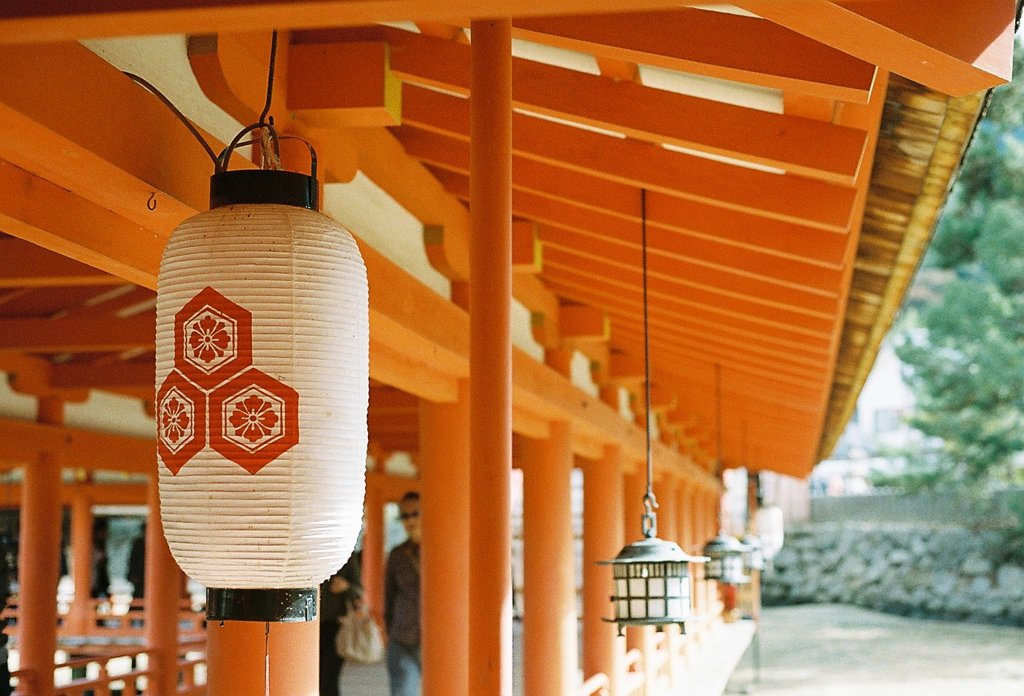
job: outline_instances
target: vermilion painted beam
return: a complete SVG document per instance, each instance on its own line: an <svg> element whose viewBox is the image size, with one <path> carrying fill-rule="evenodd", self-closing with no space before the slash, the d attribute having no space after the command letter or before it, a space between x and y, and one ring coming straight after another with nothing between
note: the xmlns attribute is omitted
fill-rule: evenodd
<svg viewBox="0 0 1024 696"><path fill-rule="evenodd" d="M669 275L653 277L650 285L652 296L674 298L678 301L703 306L713 307L723 313L748 317L756 321L787 327L801 327L819 335L831 332L834 321L825 315L816 315L787 308L769 306L757 303L742 297L732 297L700 288L688 286L673 281ZM583 287L617 287L626 292L632 292L640 278L640 270L631 270L605 260L592 257L587 259L586 267L581 265L579 257L562 249L551 248L546 254L546 265L545 278L553 282L565 277L563 270L576 273L576 277L592 279L593 283L583 282Z"/></svg>
<svg viewBox="0 0 1024 696"><path fill-rule="evenodd" d="M370 24L383 21L424 20L457 23L467 17L494 16L522 16L587 12L609 12L673 7L677 4L664 0L311 0L300 2L289 0L205 0L199 5L193 0L110 0L100 3L90 0L11 0L0 6L0 40L23 42L51 42L89 37L179 33L214 33L226 27L239 31L279 28L304 28Z"/></svg>
<svg viewBox="0 0 1024 696"><path fill-rule="evenodd" d="M97 285L114 285L120 282L118 278L65 257L49 252L42 248L18 239L0 239L0 288Z"/></svg>
<svg viewBox="0 0 1024 696"><path fill-rule="evenodd" d="M651 275L669 283L706 290L724 297L741 299L768 307L781 308L812 316L829 317L834 316L836 300L822 293L808 291L805 287L795 287L775 279L697 263L690 257L678 254L675 247L659 244L656 248L652 242L648 249L648 262ZM541 228L541 237L545 250L557 249L577 257L579 265L585 269L591 260L608 263L623 270L623 277L631 276L637 271L634 248L617 240L604 238L592 233L581 233L570 228L546 225Z"/></svg>
<svg viewBox="0 0 1024 696"><path fill-rule="evenodd" d="M831 334L822 331L769 320L761 314L743 314L679 297L670 293L663 294L651 295L672 309L678 321L691 322L709 331L725 330L740 336L751 334L762 337L766 340L777 339L786 343L810 342L827 350L831 347ZM559 295L568 299L601 305L603 299L607 305L608 298L623 297L637 297L638 291L624 283L617 283L611 280L605 283L595 282L596 278L567 266L553 268L546 281Z"/></svg>
<svg viewBox="0 0 1024 696"><path fill-rule="evenodd" d="M120 361L102 364L65 363L52 365L49 370L49 384L56 389L125 389L144 388L153 389L155 378L154 363L150 360L142 362L126 362Z"/></svg>
<svg viewBox="0 0 1024 696"><path fill-rule="evenodd" d="M1016 8L1013 0L904 0L898 3L867 0L837 3L826 0L740 0L735 3L779 25L947 94L961 96L1003 84L1011 79Z"/></svg>
<svg viewBox="0 0 1024 696"><path fill-rule="evenodd" d="M647 215L649 228L659 227L702 239L712 239L720 243L802 261L816 265L837 268L843 264L847 244L845 235L812 227L779 221L680 198L650 190L647 195ZM639 193L636 187L524 157L513 156L513 189L617 216L638 226L640 222ZM407 153L430 165L468 175L468 145L462 141L410 127L395 130Z"/></svg>
<svg viewBox="0 0 1024 696"><path fill-rule="evenodd" d="M19 195L0 196L0 227L6 233L128 281L155 286L155 277L162 241L158 247L148 244L132 244L129 240L152 239L155 233L67 189L73 182L58 185L8 163L0 162L0 191L18 191ZM76 188L84 188L86 179L75 181ZM40 154L46 158L46 150L40 147ZM170 231L163 231L162 223L160 237ZM93 182L98 186L102 182L98 179Z"/></svg>
<svg viewBox="0 0 1024 696"><path fill-rule="evenodd" d="M609 179L727 208L838 231L847 229L853 198L853 189L790 175L763 172L664 149L654 144L622 139L517 113L513 115L514 151L520 155ZM403 94L403 122L455 138L468 139L468 100L406 84Z"/></svg>
<svg viewBox="0 0 1024 696"><path fill-rule="evenodd" d="M603 312L595 308L583 305L565 305L560 308L559 323L563 338L590 341L607 341L609 337L610 326L607 318Z"/></svg>
<svg viewBox="0 0 1024 696"><path fill-rule="evenodd" d="M124 351L138 348L152 350L155 346L155 320L151 314L97 324L95 320L84 318L50 319L0 319L0 350L12 350L33 353L88 352L105 352Z"/></svg>
<svg viewBox="0 0 1024 696"><path fill-rule="evenodd" d="M44 452L59 455L67 465L81 468L144 473L151 473L153 465L153 439L99 433L73 428L0 417L0 459L27 462L31 461L40 453Z"/></svg>
<svg viewBox="0 0 1024 696"><path fill-rule="evenodd" d="M874 65L766 21L754 18L690 9L675 9L662 12L634 12L516 19L513 24L513 34L520 38L615 59L673 70L803 93L835 100L865 102L874 77Z"/></svg>
<svg viewBox="0 0 1024 696"><path fill-rule="evenodd" d="M762 287L756 292L757 296L773 299L772 292L778 290L782 296L798 297L809 302L819 301L820 311L833 312L841 273L835 270L790 259L771 256L754 249L730 247L708 239L690 237L662 228L651 228L648 233L651 254L672 260L673 273L696 283L708 283L714 287L729 288L735 283L742 286L744 279L761 282ZM569 231L579 233L570 244L579 244L581 234L590 237L593 245L602 240L618 249L613 253L606 250L606 255L625 260L634 259L639 267L640 225L605 213L542 197L531 192L516 190L513 194L513 213L544 223L540 228L542 242L551 243L553 227L572 237ZM435 170L435 174L446 190L466 201L468 197L468 177L455 173ZM717 277L717 281L703 281L700 279Z"/></svg>
<svg viewBox="0 0 1024 696"><path fill-rule="evenodd" d="M765 327L761 326L746 329L696 318L679 309L666 295L663 299L655 297L650 308L650 317L689 335L700 336L713 333L715 339L730 345L752 347L772 353L785 354L796 354L825 359L830 354L828 340L805 337L801 340L775 335L765 331ZM641 310L641 299L639 293L615 292L607 288L587 290L581 287L565 288L565 299L600 306L606 311L624 316L638 317Z"/></svg>
<svg viewBox="0 0 1024 696"><path fill-rule="evenodd" d="M401 117L401 86L389 65L390 50L386 44L375 42L355 42L344 44L310 44L290 47L288 58L288 108L296 117L313 126L326 127L364 127L398 125Z"/></svg>
<svg viewBox="0 0 1024 696"><path fill-rule="evenodd" d="M865 132L836 126L830 123L758 110L643 86L635 82L624 82L522 59L513 59L513 105L517 108L621 133L633 138L658 144L665 143L781 169L798 174L844 184L851 184L859 166L866 137ZM408 82L437 87L469 95L470 47L456 42L440 40L395 29L382 28L380 33L392 47L390 66L397 76ZM364 42L299 44L297 52L337 50L346 45L363 46ZM290 85L289 99L322 99L314 84L296 94L294 85ZM371 63L370 76L375 76L380 69Z"/></svg>
<svg viewBox="0 0 1024 696"><path fill-rule="evenodd" d="M820 355L812 355L798 351L766 347L754 342L746 344L717 333L698 333L671 321L659 318L656 322L652 319L650 328L651 340L667 345L678 345L707 351L713 354L719 350L724 355L732 354L745 356L752 359L761 358L764 365L788 364L820 371L827 367L827 357ZM620 311L609 311L616 329L617 341L642 341L642 324L632 317L636 315Z"/></svg>
<svg viewBox="0 0 1024 696"><path fill-rule="evenodd" d="M697 337L672 336L669 332L656 331L652 328L650 339L652 350L661 351L684 351L691 356L698 356L703 360L716 360L728 364L745 365L751 368L769 370L783 382L791 378L795 380L815 380L822 383L826 366L821 362L802 360L792 356L774 356L740 348L732 348ZM641 343L643 339L642 324L614 317L613 326L620 340Z"/></svg>

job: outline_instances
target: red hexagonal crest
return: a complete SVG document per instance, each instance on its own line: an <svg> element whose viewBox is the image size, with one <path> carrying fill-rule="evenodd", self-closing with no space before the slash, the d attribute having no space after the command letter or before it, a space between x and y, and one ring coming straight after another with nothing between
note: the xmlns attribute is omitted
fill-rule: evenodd
<svg viewBox="0 0 1024 696"><path fill-rule="evenodd" d="M162 462L173 474L177 474L183 466L205 446L207 433L206 395L176 371L172 370L158 390L156 403L157 439L158 454Z"/></svg>
<svg viewBox="0 0 1024 696"><path fill-rule="evenodd" d="M174 327L175 354L174 365L186 377L205 390L209 390L252 365L252 317L250 312L210 287L206 287L188 302L175 314Z"/></svg>
<svg viewBox="0 0 1024 696"><path fill-rule="evenodd" d="M254 474L296 444L299 438L298 425L299 395L294 389L256 369L250 369L210 393L210 445L215 451Z"/></svg>

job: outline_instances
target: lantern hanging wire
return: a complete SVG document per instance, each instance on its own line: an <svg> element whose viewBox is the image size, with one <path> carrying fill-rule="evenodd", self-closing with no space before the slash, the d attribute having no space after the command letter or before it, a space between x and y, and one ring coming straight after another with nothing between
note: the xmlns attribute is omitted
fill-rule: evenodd
<svg viewBox="0 0 1024 696"><path fill-rule="evenodd" d="M268 70L266 95L264 105L256 122L246 126L236 134L228 145L219 154L215 151L191 121L153 84L139 75L124 70L124 75L144 88L158 98L182 123L200 144L213 163L215 175L228 170L232 154L238 147L260 144L260 170L281 170L280 145L281 140L296 140L304 144L309 152L311 160L311 175L315 180L317 168L317 155L311 143L296 136L279 134L275 127L273 116L269 115L272 103L276 66L278 31L274 30L272 34ZM259 131L259 135L248 140L242 138L255 131Z"/></svg>
<svg viewBox="0 0 1024 696"><path fill-rule="evenodd" d="M642 517L642 530L644 537L649 539L657 536L657 523L655 510L658 506L652 487L653 474L652 469L651 416L651 393L648 292L648 257L647 234L646 189L641 189L641 237L642 259L642 288L645 400L646 490L643 502L645 511Z"/></svg>

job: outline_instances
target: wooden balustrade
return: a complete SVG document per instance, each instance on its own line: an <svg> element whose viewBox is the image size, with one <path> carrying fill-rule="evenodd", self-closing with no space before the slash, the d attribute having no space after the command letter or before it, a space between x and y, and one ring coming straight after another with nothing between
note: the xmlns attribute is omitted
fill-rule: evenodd
<svg viewBox="0 0 1024 696"><path fill-rule="evenodd" d="M106 599L91 599L89 603L89 612L87 622L87 630L84 635L71 631L64 619L64 614L58 617L59 623L57 630L58 639L71 638L99 639L109 642L117 640L142 639L144 632L145 604L143 599L133 599L129 602ZM179 633L183 641L205 636L205 612L195 610L190 600L186 598L181 600L179 611ZM0 614L0 618L7 623L2 632L10 636L15 636L19 609L17 597L10 599Z"/></svg>
<svg viewBox="0 0 1024 696"><path fill-rule="evenodd" d="M610 681L608 676L603 673L598 673L593 675L583 682L578 689L577 696L609 696L610 692Z"/></svg>
<svg viewBox="0 0 1024 696"><path fill-rule="evenodd" d="M625 673L622 682L624 696L633 696L638 693L642 693L645 685L645 674L643 668L644 663L643 654L639 649L628 650L625 656L624 665Z"/></svg>
<svg viewBox="0 0 1024 696"><path fill-rule="evenodd" d="M119 691L122 696L137 696L145 691L148 681L158 674L156 666L150 663L147 650L143 648L116 652L107 651L101 654L79 656L65 661L55 666L54 675L57 696L110 696L113 690ZM177 664L179 689L178 696L202 696L206 691L206 670L205 643L193 640L181 645ZM32 696L38 692L38 675L30 670L19 670L11 673L16 685L12 696ZM97 646L84 646L82 650L88 654ZM84 676L73 676L76 671L85 672Z"/></svg>

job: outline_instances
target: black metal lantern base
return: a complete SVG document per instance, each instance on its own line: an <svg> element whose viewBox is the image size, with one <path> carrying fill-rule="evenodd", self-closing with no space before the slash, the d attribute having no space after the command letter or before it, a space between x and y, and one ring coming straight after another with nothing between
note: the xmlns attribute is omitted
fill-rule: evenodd
<svg viewBox="0 0 1024 696"><path fill-rule="evenodd" d="M305 622L314 620L317 615L317 587L309 588L253 589L207 588L207 621Z"/></svg>

